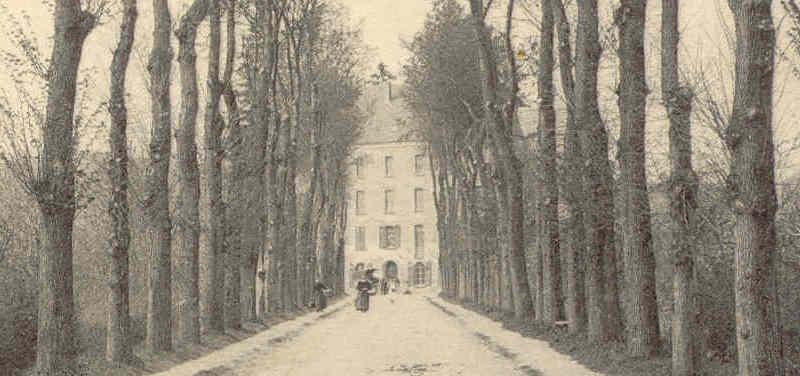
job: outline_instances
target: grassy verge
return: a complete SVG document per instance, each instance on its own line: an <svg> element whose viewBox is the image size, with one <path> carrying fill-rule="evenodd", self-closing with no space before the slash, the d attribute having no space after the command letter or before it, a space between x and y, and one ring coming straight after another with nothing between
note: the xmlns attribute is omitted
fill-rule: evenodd
<svg viewBox="0 0 800 376"><path fill-rule="evenodd" d="M519 322L509 315L496 311L491 311L470 302L463 302L441 295L442 299L452 304L458 305L496 321L501 322L505 329L517 332L524 336L548 342L552 348L560 353L568 355L573 359L593 371L609 376L671 376L671 358L667 350L652 358L629 358L625 352L624 344L620 342L610 342L599 344L589 342L585 334L570 334L566 328L557 328L543 325L533 321L525 322ZM732 362L726 363L703 361L698 376L735 376L737 372L736 364Z"/></svg>
<svg viewBox="0 0 800 376"><path fill-rule="evenodd" d="M133 340L137 343L134 347L134 359L128 364L116 364L108 362L104 359L104 351L105 329L100 327L86 329L89 340L82 344L80 353L75 360L75 375L88 376L112 375L117 376L141 376L165 371L184 362L200 358L208 354L258 334L278 324L295 319L313 311L311 308L302 311L272 315L263 322L259 323L250 322L244 323L242 328L237 330L227 328L225 333L206 333L202 335L201 344L175 344L173 352L152 354L145 350L144 342L144 322L137 320L133 323ZM340 309L330 307L348 296L332 298L329 302L328 312L320 316L324 319ZM33 367L9 375L34 376ZM224 369L204 371L203 375L218 375L225 374ZM0 376L5 376L4 372L0 372Z"/></svg>

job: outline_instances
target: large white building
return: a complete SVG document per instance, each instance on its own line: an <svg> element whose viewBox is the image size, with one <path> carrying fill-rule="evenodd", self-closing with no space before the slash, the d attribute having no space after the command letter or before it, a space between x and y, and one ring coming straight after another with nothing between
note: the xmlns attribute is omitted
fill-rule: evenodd
<svg viewBox="0 0 800 376"><path fill-rule="evenodd" d="M388 93L382 91L371 106L373 114L365 126L364 132L355 149L349 189L348 226L345 249L345 261L348 268L348 286L353 287L353 283L365 269L374 268L384 277L397 277L403 287L425 287L438 284L438 237L429 163L424 144L409 136L411 129L407 124L410 119L403 107L402 98L388 98Z"/></svg>

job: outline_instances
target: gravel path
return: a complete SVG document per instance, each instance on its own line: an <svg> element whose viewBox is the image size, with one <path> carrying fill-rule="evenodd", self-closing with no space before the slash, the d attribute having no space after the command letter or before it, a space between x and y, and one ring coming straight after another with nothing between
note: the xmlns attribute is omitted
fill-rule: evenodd
<svg viewBox="0 0 800 376"><path fill-rule="evenodd" d="M350 299L332 306L323 314L312 314L278 325L263 333L197 360L188 362L163 373L164 376L196 375L299 376L399 376L407 375L522 376L538 375L553 376L573 376L596 375L550 349L546 343L525 338L500 328L499 324L473 313L442 301L431 294L420 293L412 295L373 296L370 312L356 312Z"/></svg>

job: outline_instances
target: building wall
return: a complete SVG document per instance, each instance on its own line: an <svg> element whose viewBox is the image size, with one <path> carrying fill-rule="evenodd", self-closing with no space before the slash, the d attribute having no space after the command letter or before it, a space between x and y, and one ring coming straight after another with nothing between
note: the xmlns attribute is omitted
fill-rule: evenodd
<svg viewBox="0 0 800 376"><path fill-rule="evenodd" d="M348 229L346 237L345 252L347 270L348 286L352 287L353 272L360 262L364 267L378 269L383 276L386 262L393 261L397 264L398 277L403 287L415 285L410 279L415 264L422 263L426 268L426 285L438 286L438 236L436 228L436 213L433 198L431 177L428 159L424 152L424 145L416 142L398 142L394 143L366 144L358 145L354 154L356 161L352 167L349 190L348 219ZM400 226L399 247L395 249L380 249L380 226L396 226ZM415 225L421 225L424 233L424 254L422 258L417 258L415 252ZM357 227L363 227L365 231L365 250L358 250L356 242ZM392 212L387 214L385 208L385 190L392 190ZM364 195L362 214L357 213L356 192L362 191ZM422 189L421 211L415 211L415 189ZM392 157L391 176L386 176L385 160L387 156ZM415 170L415 158L422 154L422 167L420 175ZM364 162L357 168L359 157Z"/></svg>

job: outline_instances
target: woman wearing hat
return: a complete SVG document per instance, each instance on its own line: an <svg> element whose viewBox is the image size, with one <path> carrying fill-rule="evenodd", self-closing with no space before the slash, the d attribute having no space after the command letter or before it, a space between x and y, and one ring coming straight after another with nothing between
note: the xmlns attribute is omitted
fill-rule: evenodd
<svg viewBox="0 0 800 376"><path fill-rule="evenodd" d="M373 281L372 283L374 269L367 269L363 276L356 284L357 295L355 304L358 311L366 312L369 308L369 299L370 295L374 295L375 291L373 288Z"/></svg>

